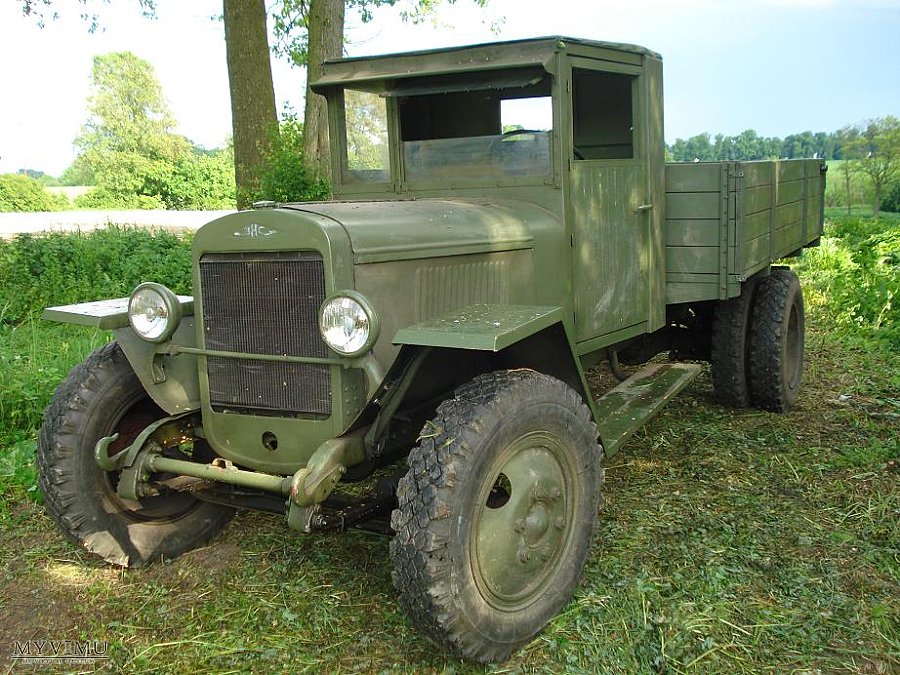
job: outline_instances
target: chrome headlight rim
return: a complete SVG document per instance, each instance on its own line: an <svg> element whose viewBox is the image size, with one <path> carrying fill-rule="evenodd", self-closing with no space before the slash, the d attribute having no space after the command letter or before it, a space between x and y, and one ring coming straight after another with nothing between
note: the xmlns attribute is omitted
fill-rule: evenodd
<svg viewBox="0 0 900 675"><path fill-rule="evenodd" d="M327 347L342 357L351 358L360 356L371 350L378 338L380 330L380 322L378 316L365 296L353 290L342 290L329 295L320 306L318 316L319 332ZM361 308L368 321L368 334L362 345L358 349L346 351L334 345L327 337L324 322L326 308L328 308L331 303L345 299L353 301Z"/></svg>
<svg viewBox="0 0 900 675"><path fill-rule="evenodd" d="M142 339L148 342L155 343L163 342L171 338L181 321L182 317L182 307L177 295L169 288L161 284L153 282L143 282L136 287L129 298L128 307L128 320L133 331ZM137 299L140 295L146 293L155 294L159 299L161 305L165 308L166 320L162 330L159 334L146 333L135 325L135 316L140 313L135 311L134 306Z"/></svg>

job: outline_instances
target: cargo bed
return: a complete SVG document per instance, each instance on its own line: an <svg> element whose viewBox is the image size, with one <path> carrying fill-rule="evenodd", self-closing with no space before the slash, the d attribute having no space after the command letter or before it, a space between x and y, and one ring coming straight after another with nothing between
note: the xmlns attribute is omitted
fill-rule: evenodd
<svg viewBox="0 0 900 675"><path fill-rule="evenodd" d="M707 300L724 299L739 295L742 282L780 258L798 254L805 246L816 245L823 227L825 165L822 160L801 160L666 164L666 304Z"/></svg>

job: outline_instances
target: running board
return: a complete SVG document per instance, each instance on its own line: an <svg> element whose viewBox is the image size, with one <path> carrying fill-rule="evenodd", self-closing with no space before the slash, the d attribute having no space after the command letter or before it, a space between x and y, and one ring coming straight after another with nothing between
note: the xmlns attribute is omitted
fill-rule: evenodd
<svg viewBox="0 0 900 675"><path fill-rule="evenodd" d="M676 363L650 364L634 374L596 401L594 405L598 430L607 460L620 450L621 444L658 412L672 398L688 385L701 371L700 364Z"/></svg>

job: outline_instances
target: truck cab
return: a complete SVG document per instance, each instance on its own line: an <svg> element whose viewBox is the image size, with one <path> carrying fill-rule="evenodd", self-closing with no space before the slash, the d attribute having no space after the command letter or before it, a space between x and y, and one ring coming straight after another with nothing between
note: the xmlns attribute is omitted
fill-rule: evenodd
<svg viewBox="0 0 900 675"><path fill-rule="evenodd" d="M535 303L563 306L572 323L579 352L588 352L661 327L665 321L663 96L661 56L641 47L562 38L547 38L461 49L326 62L324 75L313 87L328 99L336 196L343 199L422 199L447 198L512 202L536 206L552 215L557 226L535 247Z"/></svg>

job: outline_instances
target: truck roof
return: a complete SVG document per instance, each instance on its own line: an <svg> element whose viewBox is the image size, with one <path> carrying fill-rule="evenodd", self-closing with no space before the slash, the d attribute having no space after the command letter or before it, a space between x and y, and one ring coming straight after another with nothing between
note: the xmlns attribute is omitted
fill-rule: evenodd
<svg viewBox="0 0 900 675"><path fill-rule="evenodd" d="M353 83L362 84L416 77L523 67L539 67L549 72L554 72L555 55L563 51L574 55L640 65L643 56L660 59L660 55L641 46L560 36L549 36L536 38L370 56L326 60L322 76L311 85L314 90L320 91L329 87Z"/></svg>

